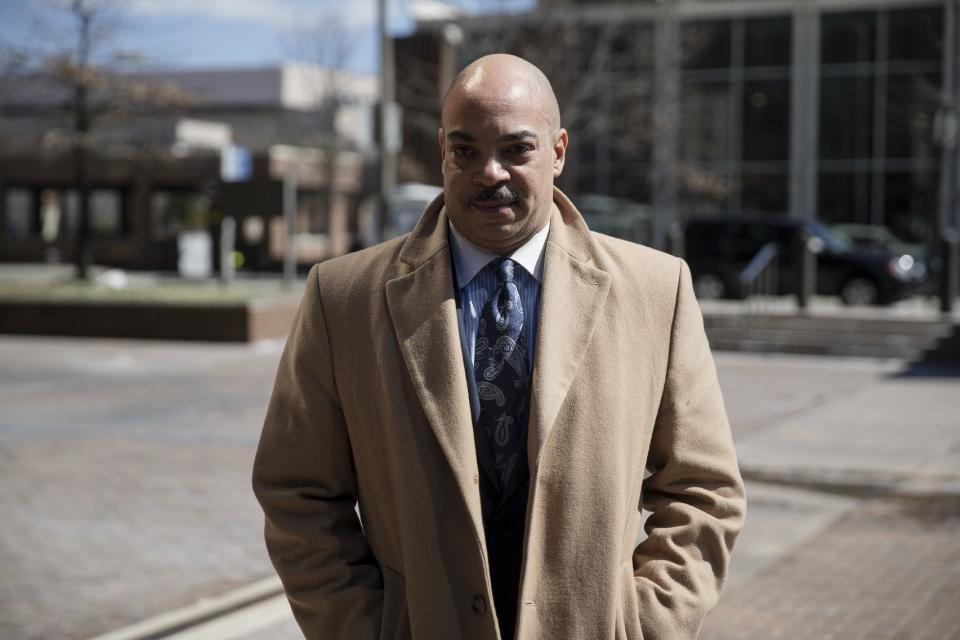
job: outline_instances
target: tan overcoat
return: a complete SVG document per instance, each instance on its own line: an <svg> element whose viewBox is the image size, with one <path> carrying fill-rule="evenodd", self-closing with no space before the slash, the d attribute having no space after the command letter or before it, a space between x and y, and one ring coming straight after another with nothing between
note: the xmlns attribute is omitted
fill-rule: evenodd
<svg viewBox="0 0 960 640"><path fill-rule="evenodd" d="M442 196L430 205L410 235L315 266L282 358L254 467L253 486L266 514L266 543L298 622L309 640L343 639L492 640L498 638L481 517L478 468L457 316ZM546 246L528 433L530 479L525 548L516 634L517 640L681 640L694 638L718 596L745 512L745 500L717 378L687 266L672 255L590 232L573 206L559 190ZM642 507L652 513L645 525L649 536L637 547Z"/></svg>

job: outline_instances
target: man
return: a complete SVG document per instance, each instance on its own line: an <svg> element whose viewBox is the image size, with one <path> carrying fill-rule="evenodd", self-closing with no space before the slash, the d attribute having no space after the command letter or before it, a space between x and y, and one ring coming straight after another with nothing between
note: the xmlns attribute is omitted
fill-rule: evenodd
<svg viewBox="0 0 960 640"><path fill-rule="evenodd" d="M518 57L495 55L479 59L460 74L445 98L439 135L445 188L407 236L313 267L301 308L282 358L254 469L254 489L265 511L267 547L307 639L682 639L695 637L723 582L732 545L744 519L745 501L716 375L687 268L680 260L643 247L589 232L574 205L552 184L563 168L568 140L550 84L540 71ZM646 539L637 546L641 506L650 511Z"/></svg>

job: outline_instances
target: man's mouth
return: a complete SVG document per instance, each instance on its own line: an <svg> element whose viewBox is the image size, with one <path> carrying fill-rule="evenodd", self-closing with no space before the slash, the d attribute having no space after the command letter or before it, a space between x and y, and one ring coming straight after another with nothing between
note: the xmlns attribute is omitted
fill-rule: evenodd
<svg viewBox="0 0 960 640"><path fill-rule="evenodd" d="M520 199L518 194L506 184L500 184L477 193L471 201L471 205L477 210L482 213L495 214L509 214L512 210L512 206Z"/></svg>
<svg viewBox="0 0 960 640"><path fill-rule="evenodd" d="M506 213L510 210L515 201L513 200L475 200L473 203L474 207L482 212L489 213Z"/></svg>

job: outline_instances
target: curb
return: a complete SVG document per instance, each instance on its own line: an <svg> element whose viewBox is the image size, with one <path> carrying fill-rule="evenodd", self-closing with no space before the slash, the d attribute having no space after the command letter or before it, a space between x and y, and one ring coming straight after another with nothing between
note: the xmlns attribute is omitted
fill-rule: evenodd
<svg viewBox="0 0 960 640"><path fill-rule="evenodd" d="M806 468L774 468L741 464L741 474L744 479L771 484L795 487L827 493L867 497L880 496L960 496L960 475L943 473L888 471L880 471L864 469Z"/></svg>
<svg viewBox="0 0 960 640"><path fill-rule="evenodd" d="M202 598L193 604L166 612L139 622L93 637L88 640L157 640L283 593L283 589L278 577L269 577L221 595L209 598Z"/></svg>

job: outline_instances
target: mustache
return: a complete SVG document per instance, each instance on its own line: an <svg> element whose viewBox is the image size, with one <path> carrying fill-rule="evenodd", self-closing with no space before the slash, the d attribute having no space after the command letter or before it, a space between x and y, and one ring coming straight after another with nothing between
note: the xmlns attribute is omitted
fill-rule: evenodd
<svg viewBox="0 0 960 640"><path fill-rule="evenodd" d="M485 189L473 195L469 201L471 203L479 201L502 201L517 202L522 198L523 194L518 190L507 184L502 183Z"/></svg>

